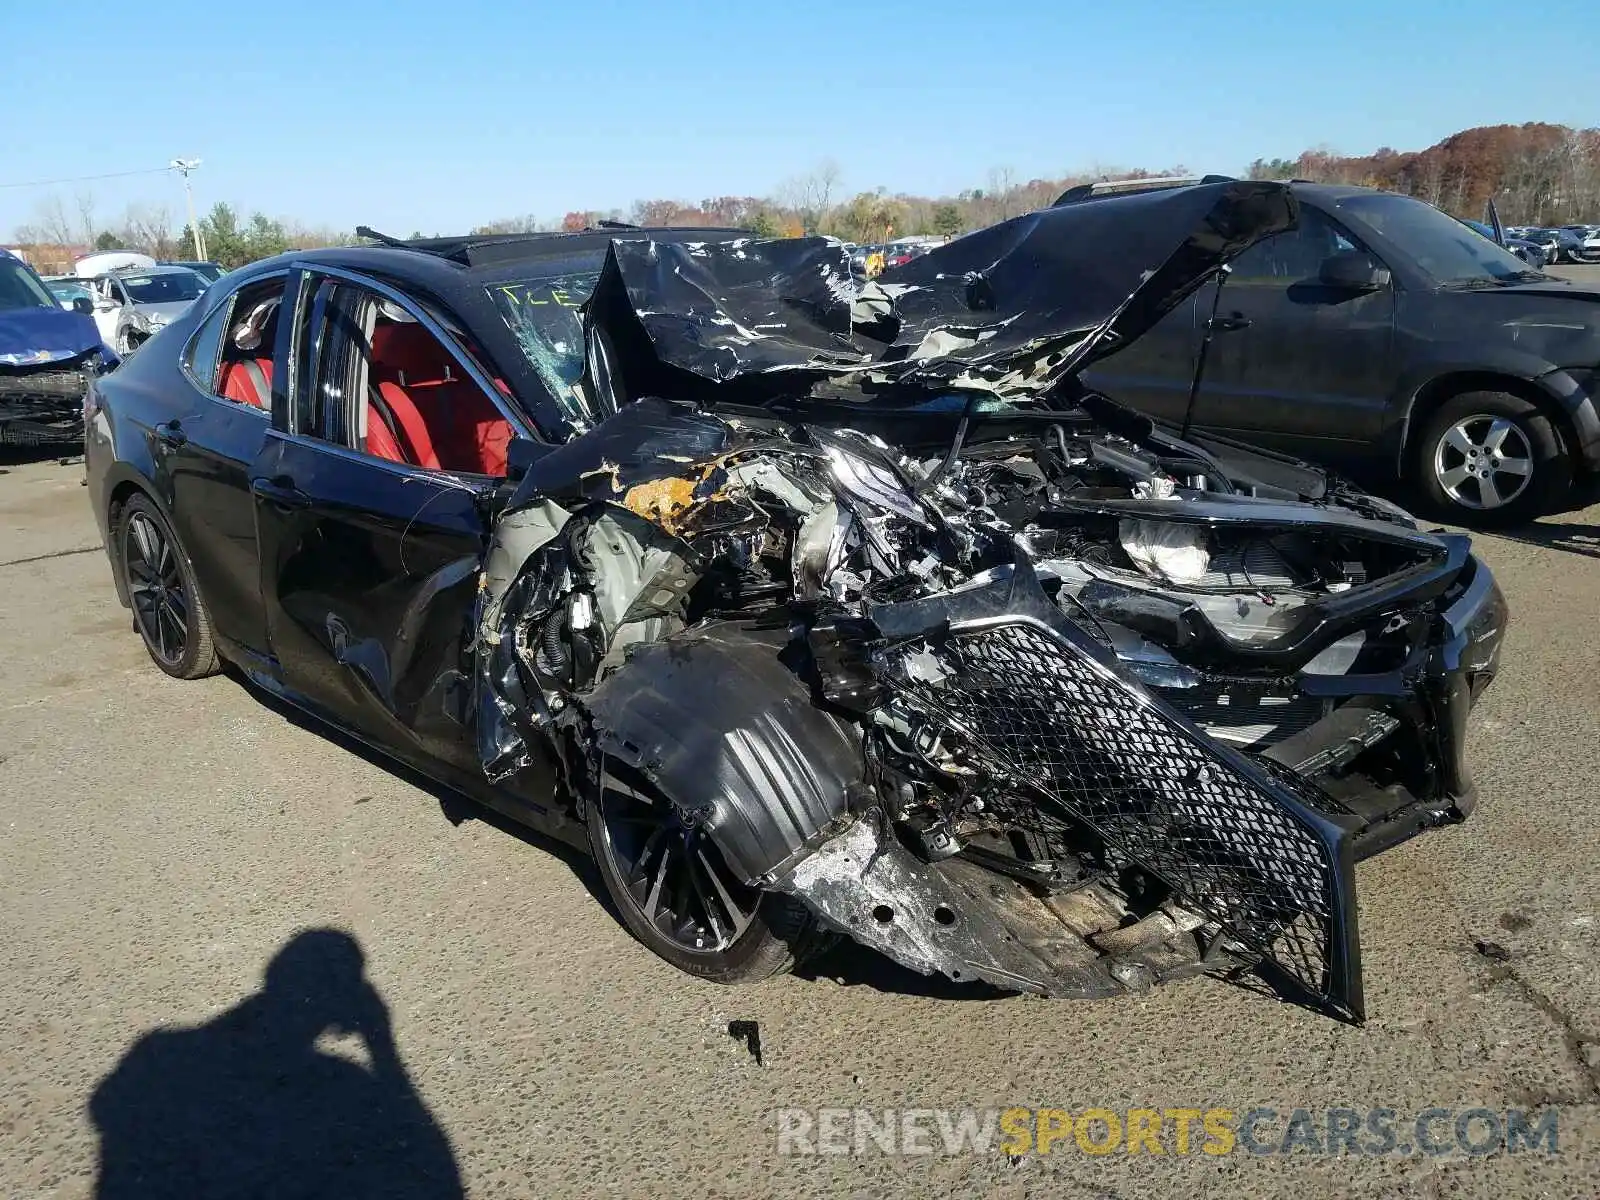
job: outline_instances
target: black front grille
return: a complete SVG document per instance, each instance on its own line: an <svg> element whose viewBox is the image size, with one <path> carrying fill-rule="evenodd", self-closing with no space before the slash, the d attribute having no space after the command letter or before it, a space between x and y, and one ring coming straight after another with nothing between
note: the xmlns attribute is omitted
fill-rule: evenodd
<svg viewBox="0 0 1600 1200"><path fill-rule="evenodd" d="M1014 623L952 633L930 647L941 669L931 669L920 641L888 651L887 675L904 696L967 736L991 770L1046 796L1173 889L1180 902L1209 918L1309 993L1309 998L1349 1015L1360 1016L1359 980L1354 947L1353 909L1341 832L1322 820L1299 793L1311 785L1286 786L1234 751L1218 746L1075 646L1032 624Z"/></svg>

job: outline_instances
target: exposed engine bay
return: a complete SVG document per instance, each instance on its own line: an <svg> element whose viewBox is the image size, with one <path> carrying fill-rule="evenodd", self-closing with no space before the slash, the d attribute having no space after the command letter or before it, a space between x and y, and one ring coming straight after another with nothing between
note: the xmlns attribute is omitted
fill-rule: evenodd
<svg viewBox="0 0 1600 1200"><path fill-rule="evenodd" d="M749 362L703 370L708 337L637 338L664 311L617 249L591 307L593 424L533 458L499 522L482 584L477 731L488 777L506 780L553 744L580 806L622 777L718 854L723 875L684 900L673 927L714 946L740 936L741 894L791 895L822 923L915 969L1051 995L1094 997L1194 973L1257 970L1286 993L1349 1019L1362 1016L1351 863L1429 827L1464 818L1475 797L1461 757L1465 715L1496 669L1505 605L1463 536L1420 531L1404 512L1309 469L1235 446L1181 440L1073 383L1073 367L1137 307L1154 270L1096 327L1070 323L1057 341L1031 336L997 360L974 353L993 339L961 321L906 332L926 297L914 281L869 297L892 343L939 347L918 357L852 356L863 296L849 293L845 339L800 338L787 276L761 275L763 294L789 297L782 322L755 323L732 301L677 309L695 331L743 329ZM961 303L1011 331L1005 305L967 275ZM884 386L900 403L861 405L858 392ZM641 898L659 909L664 885L645 872ZM807 331L829 325L809 303Z"/></svg>

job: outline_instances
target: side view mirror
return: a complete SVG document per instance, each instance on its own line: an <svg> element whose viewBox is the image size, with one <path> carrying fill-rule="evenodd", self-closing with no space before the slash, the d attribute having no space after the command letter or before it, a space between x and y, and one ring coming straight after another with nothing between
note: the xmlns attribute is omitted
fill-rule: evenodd
<svg viewBox="0 0 1600 1200"><path fill-rule="evenodd" d="M72 311L79 314L90 315L94 312L95 305L93 301L87 297L79 296L72 299Z"/></svg>
<svg viewBox="0 0 1600 1200"><path fill-rule="evenodd" d="M550 446L520 436L512 439L507 448L507 480L515 483L525 477L535 462L549 452Z"/></svg>
<svg viewBox="0 0 1600 1200"><path fill-rule="evenodd" d="M93 302L93 308L97 311L110 311L118 307L117 303L111 299L102 297Z"/></svg>
<svg viewBox="0 0 1600 1200"><path fill-rule="evenodd" d="M1373 292L1389 286L1392 276L1387 269L1377 264L1366 252L1359 250L1344 250L1325 258L1319 267L1319 282L1326 286L1353 292Z"/></svg>

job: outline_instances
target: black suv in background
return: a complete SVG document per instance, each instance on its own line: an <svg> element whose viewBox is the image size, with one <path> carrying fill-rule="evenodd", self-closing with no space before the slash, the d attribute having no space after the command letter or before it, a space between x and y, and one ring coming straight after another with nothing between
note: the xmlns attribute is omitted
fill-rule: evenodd
<svg viewBox="0 0 1600 1200"><path fill-rule="evenodd" d="M1168 424L1211 431L1336 466L1376 468L1414 484L1435 515L1464 523L1505 523L1529 518L1562 499L1575 474L1600 469L1600 289L1547 276L1423 201L1366 188L1295 183L1299 226L1259 244L1236 260L1220 286L1206 285L1128 348L1096 364L1084 381ZM1121 204L1117 196L1079 198L1068 193L1057 204ZM1189 400L1208 327L1213 332L1191 411Z"/></svg>

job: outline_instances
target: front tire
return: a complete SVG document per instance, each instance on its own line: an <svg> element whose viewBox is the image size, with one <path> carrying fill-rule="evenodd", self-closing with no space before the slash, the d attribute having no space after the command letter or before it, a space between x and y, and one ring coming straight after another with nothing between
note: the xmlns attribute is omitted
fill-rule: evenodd
<svg viewBox="0 0 1600 1200"><path fill-rule="evenodd" d="M749 888L728 869L714 841L644 777L607 758L600 763L599 782L586 800L586 817L591 848L605 887L629 931L651 951L686 973L718 984L749 984L786 972L833 941L804 906L790 896Z"/></svg>
<svg viewBox="0 0 1600 1200"><path fill-rule="evenodd" d="M1531 402L1506 392L1479 391L1461 394L1446 401L1428 418L1413 448L1412 473L1424 500L1436 516L1459 524L1489 526L1522 523L1547 511L1565 494L1572 480L1572 466L1551 419Z"/></svg>
<svg viewBox="0 0 1600 1200"><path fill-rule="evenodd" d="M153 662L169 676L188 680L215 674L220 668L211 621L190 562L165 518L149 498L141 494L130 498L117 517L118 562L133 610L134 624Z"/></svg>

